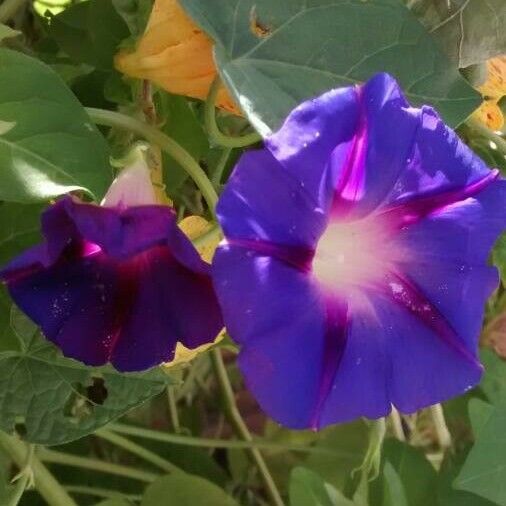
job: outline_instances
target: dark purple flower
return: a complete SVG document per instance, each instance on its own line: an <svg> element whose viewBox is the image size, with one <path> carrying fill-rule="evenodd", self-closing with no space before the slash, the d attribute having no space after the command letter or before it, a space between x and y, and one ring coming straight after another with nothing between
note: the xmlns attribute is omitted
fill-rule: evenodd
<svg viewBox="0 0 506 506"><path fill-rule="evenodd" d="M68 196L48 208L42 216L42 231L45 241L20 255L0 272L14 301L41 329L45 336L59 347L65 355L79 360L89 365L101 365L110 361L120 371L143 370L173 358L177 341L192 349L213 340L223 326L222 319L209 274L210 266L202 261L191 243L177 226L175 214L169 207L149 203L156 202L146 167L141 164L124 171L112 186L102 206L87 204Z"/></svg>
<svg viewBox="0 0 506 506"><path fill-rule="evenodd" d="M219 202L218 213L226 238L217 252L213 265L214 282L230 335L242 346L239 363L248 385L265 411L278 421L293 428L317 428L363 416L377 418L389 414L392 404L406 414L464 392L478 382L483 371L476 354L484 303L497 284L496 270L486 264L490 249L506 222L506 184L463 144L430 107L410 108L394 79L382 73L361 86L333 90L294 109L279 131L266 140L265 149L245 154L239 162Z"/></svg>

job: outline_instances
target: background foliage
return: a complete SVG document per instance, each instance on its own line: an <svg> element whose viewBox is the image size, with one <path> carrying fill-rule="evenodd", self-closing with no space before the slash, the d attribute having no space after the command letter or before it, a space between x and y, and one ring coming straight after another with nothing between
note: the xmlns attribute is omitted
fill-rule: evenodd
<svg viewBox="0 0 506 506"><path fill-rule="evenodd" d="M244 443L236 440L212 370L212 358L206 353L183 367L125 375L108 368L91 369L63 357L11 303L4 290L0 291L0 429L0 504L13 504L17 485L10 480L23 465L29 443L38 445L32 463L37 488L25 492L19 504L34 506L47 503L44 486L56 487L45 474L49 470L78 504L155 506L160 504L222 506L267 504L268 495L244 448L260 446L283 500L292 506L506 506L506 362L506 295L506 241L500 240L493 255L504 281L489 303L482 338L485 373L481 386L443 406L450 439L431 410L388 422L386 437L374 474L371 466L357 472L369 450L377 445L371 425L362 420L326 429L320 433L288 431L265 419L243 387L233 359L236 350L228 339L223 346L238 405L256 440ZM482 100L475 88L488 58L506 53L506 4L499 0L181 0L183 7L215 41L215 55L220 74L247 115L243 119L219 113L219 126L226 134L239 135L252 125L263 134L277 128L289 110L301 100L332 87L363 81L376 71L388 71L399 79L413 103L431 103L487 163L506 171L506 143L501 135L466 120ZM38 224L41 208L54 197L73 190L99 202L115 174L111 160L120 159L139 137L125 129L95 127L84 107L101 108L144 120L141 83L124 78L113 68L113 58L119 47L132 47L143 30L151 8L151 0L42 0L34 1L4 0L0 7L0 121L0 259L2 263L39 239ZM204 127L204 103L155 89L156 127L184 147L220 190L243 148L224 148L211 143ZM210 218L200 191L177 160L163 153L164 184L181 217L195 214Z"/></svg>

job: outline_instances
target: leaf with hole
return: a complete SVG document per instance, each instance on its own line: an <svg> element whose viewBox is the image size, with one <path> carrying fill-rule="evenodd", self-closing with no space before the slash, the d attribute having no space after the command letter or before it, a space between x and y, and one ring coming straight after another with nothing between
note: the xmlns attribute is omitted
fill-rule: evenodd
<svg viewBox="0 0 506 506"><path fill-rule="evenodd" d="M110 367L94 368L88 367L76 361L62 357L58 350L41 336L22 313L16 310L11 319L21 340L23 350L0 353L0 429L10 433L16 431L27 440L35 444L53 445L60 444L83 437L163 391L166 386L172 382L171 377L157 368L140 374L121 374Z"/></svg>
<svg viewBox="0 0 506 506"><path fill-rule="evenodd" d="M350 85L365 81L377 72L388 72L397 78L413 104L430 104L436 107L449 124L455 126L464 120L480 103L479 96L467 83L438 47L434 40L411 12L398 0L215 0L211 10L207 0L181 0L187 11L216 42L215 57L222 76L255 127L264 134L277 129L289 112L302 101L332 88Z"/></svg>

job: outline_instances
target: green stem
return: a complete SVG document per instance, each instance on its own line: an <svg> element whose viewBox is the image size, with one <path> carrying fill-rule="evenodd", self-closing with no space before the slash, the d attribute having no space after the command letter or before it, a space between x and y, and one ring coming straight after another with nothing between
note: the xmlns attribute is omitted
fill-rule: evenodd
<svg viewBox="0 0 506 506"><path fill-rule="evenodd" d="M179 468L167 460L122 436L119 435L106 429L98 429L94 434L94 435L107 441L133 454L158 467L162 470L169 473L175 471L180 472Z"/></svg>
<svg viewBox="0 0 506 506"><path fill-rule="evenodd" d="M211 181L215 188L219 188L222 179L223 173L227 163L229 157L232 151L232 148L225 148L221 154L220 158L213 172L211 177Z"/></svg>
<svg viewBox="0 0 506 506"><path fill-rule="evenodd" d="M92 487L75 485L64 485L65 490L70 493L74 494L87 495L106 499L113 498L121 498L130 501L141 501L142 497L141 495L133 494L126 494L118 491Z"/></svg>
<svg viewBox="0 0 506 506"><path fill-rule="evenodd" d="M173 430L176 434L181 432L181 428L180 424L176 399L174 388L173 386L168 386L166 389L170 420L172 425Z"/></svg>
<svg viewBox="0 0 506 506"><path fill-rule="evenodd" d="M215 372L222 394L226 409L226 413L238 437L243 440L251 443L253 439L237 407L233 391L220 350L216 348L211 350L211 358ZM285 506L275 483L261 454L258 448L251 447L249 451L251 459L256 465L259 471L269 496L273 505L278 506Z"/></svg>
<svg viewBox="0 0 506 506"><path fill-rule="evenodd" d="M11 19L17 12L18 10L22 8L24 4L26 4L28 0L4 0L0 6L0 23L4 23Z"/></svg>
<svg viewBox="0 0 506 506"><path fill-rule="evenodd" d="M216 121L215 108L216 99L221 83L219 76L217 76L214 80L210 88L208 96L205 105L205 116L204 118L206 130L213 144L229 148L236 148L245 147L257 143L262 140L261 136L255 132L238 137L231 137L224 134L220 131Z"/></svg>
<svg viewBox="0 0 506 506"><path fill-rule="evenodd" d="M206 174L194 158L181 146L178 143L156 128L132 117L116 112L102 109L90 108L86 108L87 113L96 124L128 130L142 137L151 143L157 145L181 165L193 180L200 190L210 209L213 214L218 198L215 189L209 180Z"/></svg>
<svg viewBox="0 0 506 506"><path fill-rule="evenodd" d="M133 468L96 459L78 456L43 448L39 450L38 454L43 461L56 464L87 469L94 471L125 477L148 483L153 482L160 475L139 470Z"/></svg>
<svg viewBox="0 0 506 506"><path fill-rule="evenodd" d="M237 449L247 450L250 449L263 449L273 451L288 451L319 454L329 456L345 458L353 458L353 453L322 448L290 444L277 443L256 438L249 441L230 440L194 437L164 432L118 423L109 423L108 429L115 432L141 438L172 444L205 448L214 448Z"/></svg>
<svg viewBox="0 0 506 506"><path fill-rule="evenodd" d="M25 473L16 481L14 490L11 495L8 501L6 506L18 506L19 502L21 499L27 487L29 479L29 474Z"/></svg>
<svg viewBox="0 0 506 506"><path fill-rule="evenodd" d="M78 506L44 465L40 461L36 456L32 456L31 465L35 481L35 488L45 500L49 506ZM17 439L0 431L0 445L9 455L18 467L22 468L26 462L26 458L28 450L27 445Z"/></svg>
<svg viewBox="0 0 506 506"><path fill-rule="evenodd" d="M473 118L469 118L466 123L469 127L477 132L481 135L487 138L492 142L496 144L497 148L506 156L506 140L502 137L483 125L477 120Z"/></svg>

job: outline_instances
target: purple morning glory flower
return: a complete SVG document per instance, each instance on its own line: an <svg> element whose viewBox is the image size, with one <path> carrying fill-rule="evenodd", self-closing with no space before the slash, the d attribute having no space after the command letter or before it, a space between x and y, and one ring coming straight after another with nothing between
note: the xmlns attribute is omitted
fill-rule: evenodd
<svg viewBox="0 0 506 506"><path fill-rule="evenodd" d="M230 335L242 346L238 362L249 387L265 411L282 424L295 428L317 428L362 416L377 418L389 414L392 404L406 414L464 392L478 382L483 370L477 358L477 343L485 301L497 285L497 271L486 264L490 249L506 223L506 184L465 146L430 107L411 108L393 78L381 73L362 86L332 90L295 108L279 131L265 140L265 149L246 153L240 160L220 200L217 212L226 237L212 262L215 285Z"/></svg>
<svg viewBox="0 0 506 506"><path fill-rule="evenodd" d="M39 326L46 337L60 348L65 355L95 366L111 362L119 371L139 371L173 359L177 341L191 349L213 341L223 325L221 315L210 277L210 266L201 259L191 243L177 226L175 214L170 207L157 205L148 170L143 162L124 170L113 184L101 206L86 204L71 196L63 197L42 214L43 243L28 250L12 261L0 273L14 301Z"/></svg>

